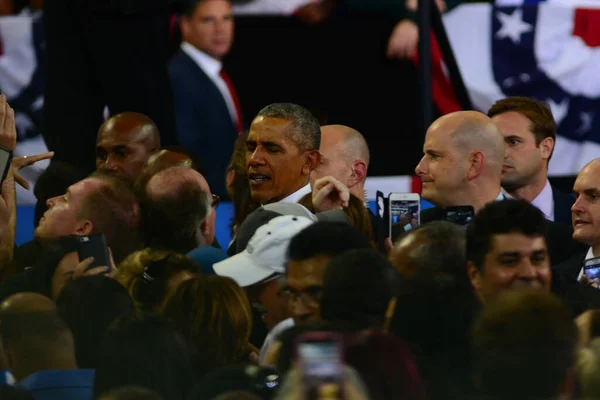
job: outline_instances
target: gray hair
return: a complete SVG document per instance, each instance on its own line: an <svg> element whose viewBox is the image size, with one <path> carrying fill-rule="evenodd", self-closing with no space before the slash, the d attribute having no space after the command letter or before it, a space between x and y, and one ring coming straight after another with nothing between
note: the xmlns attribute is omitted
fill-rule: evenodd
<svg viewBox="0 0 600 400"><path fill-rule="evenodd" d="M257 116L272 118L279 118L289 121L294 129L290 133L297 144L301 152L309 150L318 150L320 147L321 136L319 120L307 109L299 105L291 103L275 103L267 106L260 110Z"/></svg>

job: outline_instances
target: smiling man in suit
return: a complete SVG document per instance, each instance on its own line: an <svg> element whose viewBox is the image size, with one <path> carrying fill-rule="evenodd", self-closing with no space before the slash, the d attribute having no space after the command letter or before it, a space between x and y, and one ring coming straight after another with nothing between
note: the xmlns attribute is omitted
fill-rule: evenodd
<svg viewBox="0 0 600 400"><path fill-rule="evenodd" d="M504 163L504 136L488 116L474 111L460 111L443 116L434 122L427 131L424 146L424 156L416 168L416 172L423 182L422 198L431 202L437 207L421 211L421 224L444 218L443 208L451 206L473 206L475 213L489 203L506 199L501 190L502 171ZM550 258L553 264L563 262L581 250L581 244L572 240L572 228L547 220L547 234L546 239L550 253Z"/></svg>
<svg viewBox="0 0 600 400"><path fill-rule="evenodd" d="M223 198L227 198L224 181L227 168L234 146L234 141L243 128L241 111L235 90L231 81L223 68L222 60L232 46L234 34L234 21L230 0L184 0L180 26L183 38L182 46L169 63L169 72L173 89L178 138L181 145L207 167L206 178L213 192Z"/></svg>
<svg viewBox="0 0 600 400"><path fill-rule="evenodd" d="M571 226L571 209L575 198L552 187L548 179L548 165L554 149L556 134L556 124L550 108L545 104L534 99L522 97L510 97L497 101L488 112L488 115L501 131L505 140L505 157L503 171L502 184L508 196L528 201L542 211L547 219Z"/></svg>

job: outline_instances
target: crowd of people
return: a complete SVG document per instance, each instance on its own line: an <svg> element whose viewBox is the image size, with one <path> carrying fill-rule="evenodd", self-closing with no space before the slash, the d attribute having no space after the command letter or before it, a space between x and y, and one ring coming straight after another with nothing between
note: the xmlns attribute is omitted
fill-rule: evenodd
<svg viewBox="0 0 600 400"><path fill-rule="evenodd" d="M579 172L572 193L563 193L548 182L548 167L556 141L556 126L550 107L534 99L516 96L498 100L487 112L461 111L441 116L427 129L421 161L414 168L422 183L421 198L435 205L414 217L418 224L391 241L387 222L369 210L364 187L372 157L368 142L358 130L344 125L324 125L303 105L273 102L251 117L247 131L227 75L222 73L219 59L231 45L232 24L229 0L193 0L180 16L184 43L169 64L174 100L179 145L171 145L150 115L129 111L112 114L96 127L95 171L89 175L81 165L94 165L93 155L80 165L56 158L35 184L36 208L34 240L15 247L16 185L28 186L18 171L43 159L55 158L54 152L11 159L0 192L0 399L146 400L257 399L524 399L600 398L600 293L596 282L600 259L600 159L593 160ZM0 147L14 152L17 139L14 111L4 95L0 95ZM227 197L234 204L230 243L218 243L214 232L221 199ZM82 237L91 240L100 236L106 243L106 261L82 255ZM444 220L446 208L471 206L475 217L465 225ZM80 149L77 159L94 152L93 148Z"/></svg>

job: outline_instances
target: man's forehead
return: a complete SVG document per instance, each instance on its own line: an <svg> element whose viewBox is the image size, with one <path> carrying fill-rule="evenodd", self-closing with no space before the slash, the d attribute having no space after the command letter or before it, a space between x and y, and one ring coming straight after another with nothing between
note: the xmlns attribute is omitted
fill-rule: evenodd
<svg viewBox="0 0 600 400"><path fill-rule="evenodd" d="M492 249L493 249L499 252L515 252L532 251L545 250L546 248L545 238L540 235L525 235L524 233L516 232L497 234L492 235Z"/></svg>
<svg viewBox="0 0 600 400"><path fill-rule="evenodd" d="M67 191L70 194L76 194L93 190L105 184L105 182L101 180L96 178L91 177L80 181L70 186Z"/></svg>
<svg viewBox="0 0 600 400"><path fill-rule="evenodd" d="M600 162L595 162L588 165L579 173L574 185L574 189L579 191L590 190L600 190Z"/></svg>

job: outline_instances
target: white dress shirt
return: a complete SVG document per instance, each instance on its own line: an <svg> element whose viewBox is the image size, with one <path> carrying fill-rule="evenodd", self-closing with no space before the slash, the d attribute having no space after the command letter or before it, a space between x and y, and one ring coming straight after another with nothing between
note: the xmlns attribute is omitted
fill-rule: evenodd
<svg viewBox="0 0 600 400"><path fill-rule="evenodd" d="M259 356L259 365L264 366L264 359L271 345L276 341L278 337L281 333L295 325L294 318L288 318L276 324L266 337L262 347L261 348Z"/></svg>
<svg viewBox="0 0 600 400"><path fill-rule="evenodd" d="M180 48L185 53L203 70L220 91L224 99L230 113L234 125L236 125L238 121L238 117L236 107L232 96L226 83L220 75L222 68L222 63L218 60L201 51L191 44L183 41Z"/></svg>
<svg viewBox="0 0 600 400"><path fill-rule="evenodd" d="M243 4L233 5L233 11L235 15L290 15L292 14L301 7L311 3L315 3L315 0L253 0Z"/></svg>
<svg viewBox="0 0 600 400"><path fill-rule="evenodd" d="M585 257L584 262L590 259L595 258L595 256L591 247L590 247ZM582 267L578 276L578 279L576 280L580 281L584 272L584 271L583 267Z"/></svg>
<svg viewBox="0 0 600 400"><path fill-rule="evenodd" d="M553 191L549 181L547 180L545 185L543 189L530 203L540 210L548 220L554 221L554 204ZM505 195L511 199L515 199L508 192L504 191Z"/></svg>
<svg viewBox="0 0 600 400"><path fill-rule="evenodd" d="M307 185L295 192L283 199L279 202L288 203L297 203L307 194L311 193L312 191L310 183Z"/></svg>

